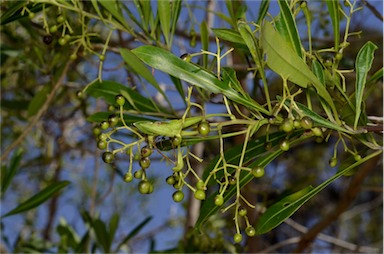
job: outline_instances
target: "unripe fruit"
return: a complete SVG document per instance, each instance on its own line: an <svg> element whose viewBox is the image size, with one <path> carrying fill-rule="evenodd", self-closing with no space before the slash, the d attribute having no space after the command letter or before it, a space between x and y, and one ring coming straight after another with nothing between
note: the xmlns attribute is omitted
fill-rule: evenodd
<svg viewBox="0 0 384 254"><path fill-rule="evenodd" d="M194 194L194 197L198 200L205 200L206 196L205 191L201 190L196 190Z"/></svg>
<svg viewBox="0 0 384 254"><path fill-rule="evenodd" d="M285 139L284 139L280 141L280 145L279 145L281 150L286 151L288 151L290 147L289 141Z"/></svg>
<svg viewBox="0 0 384 254"><path fill-rule="evenodd" d="M101 133L101 129L98 127L94 127L93 129L93 133L96 137L97 136Z"/></svg>
<svg viewBox="0 0 384 254"><path fill-rule="evenodd" d="M334 157L330 159L329 164L331 167L335 167L337 164L337 158Z"/></svg>
<svg viewBox="0 0 384 254"><path fill-rule="evenodd" d="M343 54L339 52L338 52L335 57L336 60L339 61L343 58Z"/></svg>
<svg viewBox="0 0 384 254"><path fill-rule="evenodd" d="M294 120L294 128L296 129L300 129L301 128L301 124L299 120Z"/></svg>
<svg viewBox="0 0 384 254"><path fill-rule="evenodd" d="M252 170L252 173L254 177L259 178L263 176L264 176L265 171L264 168L265 167L258 166L256 168L255 166Z"/></svg>
<svg viewBox="0 0 384 254"><path fill-rule="evenodd" d="M142 169L146 169L149 168L149 167L151 163L149 158L147 157L143 157L145 158L141 158L140 163L140 167L141 165Z"/></svg>
<svg viewBox="0 0 384 254"><path fill-rule="evenodd" d="M179 57L184 61L189 62L191 61L191 55L187 53L183 54Z"/></svg>
<svg viewBox="0 0 384 254"><path fill-rule="evenodd" d="M124 99L123 95L116 95L115 97L115 101L117 105L122 106L125 104L125 97Z"/></svg>
<svg viewBox="0 0 384 254"><path fill-rule="evenodd" d="M236 177L235 177L231 175L231 176L228 177L229 184L232 185L236 184Z"/></svg>
<svg viewBox="0 0 384 254"><path fill-rule="evenodd" d="M141 180L138 186L138 189L141 194L149 194L151 189L151 183L150 183L147 181L146 180L142 180L142 182Z"/></svg>
<svg viewBox="0 0 384 254"><path fill-rule="evenodd" d="M67 40L63 37L61 37L58 41L58 43L62 46L64 46L67 42Z"/></svg>
<svg viewBox="0 0 384 254"><path fill-rule="evenodd" d="M82 99L84 96L83 92L80 90L76 92L76 96L80 99Z"/></svg>
<svg viewBox="0 0 384 254"><path fill-rule="evenodd" d="M250 237L253 237L256 233L256 231L254 227L250 226L248 226L245 230L246 234Z"/></svg>
<svg viewBox="0 0 384 254"><path fill-rule="evenodd" d="M220 206L223 205L224 201L224 199L222 195L219 194L215 196L214 202L216 206Z"/></svg>
<svg viewBox="0 0 384 254"><path fill-rule="evenodd" d="M132 173L129 172L125 174L124 179L125 182L131 182L133 180L133 176Z"/></svg>
<svg viewBox="0 0 384 254"><path fill-rule="evenodd" d="M50 33L54 33L57 32L58 29L56 25L54 25L49 28Z"/></svg>
<svg viewBox="0 0 384 254"><path fill-rule="evenodd" d="M182 136L179 134L178 134L174 137L173 137L172 141L172 145L175 146L177 146L181 144L182 140Z"/></svg>
<svg viewBox="0 0 384 254"><path fill-rule="evenodd" d="M107 145L107 142L104 140L99 140L97 144L97 147L102 150L105 149L106 149Z"/></svg>
<svg viewBox="0 0 384 254"><path fill-rule="evenodd" d="M184 197L184 193L182 191L178 190L179 191L175 191L172 196L174 201L176 202L180 202L182 201Z"/></svg>
<svg viewBox="0 0 384 254"><path fill-rule="evenodd" d="M242 235L240 233L236 233L234 236L234 242L236 243L240 243L242 240Z"/></svg>
<svg viewBox="0 0 384 254"><path fill-rule="evenodd" d="M141 156L145 158L145 157L149 157L152 153L154 151L150 148L146 146L144 147L142 147L141 150Z"/></svg>
<svg viewBox="0 0 384 254"><path fill-rule="evenodd" d="M57 23L63 23L65 21L65 17L61 15L59 15L56 19Z"/></svg>
<svg viewBox="0 0 384 254"><path fill-rule="evenodd" d="M196 185L196 188L199 190L204 190L205 188L205 184L203 180L199 180Z"/></svg>
<svg viewBox="0 0 384 254"><path fill-rule="evenodd" d="M308 130L312 128L313 124L313 122L311 118L307 116L305 116L301 119L300 124L301 122L301 127L306 130Z"/></svg>
<svg viewBox="0 0 384 254"><path fill-rule="evenodd" d="M33 19L35 17L35 13L31 12L28 14L29 19Z"/></svg>
<svg viewBox="0 0 384 254"><path fill-rule="evenodd" d="M247 211L244 207L240 207L238 211L238 214L243 217L247 215Z"/></svg>
<svg viewBox="0 0 384 254"><path fill-rule="evenodd" d="M134 174L134 176L137 180L138 179L142 178L144 172L142 171L144 170L139 169L141 170L137 170Z"/></svg>
<svg viewBox="0 0 384 254"><path fill-rule="evenodd" d="M110 115L108 119L108 121L110 125L110 127L113 127L117 125L119 121L119 118L115 115Z"/></svg>
<svg viewBox="0 0 384 254"><path fill-rule="evenodd" d="M105 130L109 128L109 122L105 121L102 121L100 124L101 129Z"/></svg>
<svg viewBox="0 0 384 254"><path fill-rule="evenodd" d="M174 176L168 176L166 179L167 184L172 185L174 185L176 182L176 180Z"/></svg>
<svg viewBox="0 0 384 254"><path fill-rule="evenodd" d="M207 136L209 134L210 130L210 126L208 122L207 121L203 121L199 123L198 128L198 132L203 136Z"/></svg>
<svg viewBox="0 0 384 254"><path fill-rule="evenodd" d="M73 61L77 59L77 55L78 54L74 53L70 55L69 59Z"/></svg>
<svg viewBox="0 0 384 254"><path fill-rule="evenodd" d="M322 135L322 132L320 128L318 127L314 127L313 129L312 127L312 132L314 136L319 137L323 136Z"/></svg>
<svg viewBox="0 0 384 254"><path fill-rule="evenodd" d="M292 119L288 118L286 119L285 119L280 127L282 128L280 129L287 133L291 132L292 131L294 127L294 123Z"/></svg>
<svg viewBox="0 0 384 254"><path fill-rule="evenodd" d="M114 159L114 154L110 152L104 152L102 156L103 161L106 163L112 163Z"/></svg>
<svg viewBox="0 0 384 254"><path fill-rule="evenodd" d="M362 159L360 155L359 154L355 154L354 157L355 161L360 161Z"/></svg>
<svg viewBox="0 0 384 254"><path fill-rule="evenodd" d="M101 133L98 135L98 139L102 141L104 141L108 138L107 134L103 133Z"/></svg>
<svg viewBox="0 0 384 254"><path fill-rule="evenodd" d="M105 59L105 55L100 55L99 57L100 61L104 61Z"/></svg>

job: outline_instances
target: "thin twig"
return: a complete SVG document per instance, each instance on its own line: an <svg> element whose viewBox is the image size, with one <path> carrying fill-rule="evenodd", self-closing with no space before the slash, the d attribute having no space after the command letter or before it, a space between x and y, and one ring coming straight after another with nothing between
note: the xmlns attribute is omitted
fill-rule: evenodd
<svg viewBox="0 0 384 254"><path fill-rule="evenodd" d="M68 61L65 66L63 70L61 75L58 80L54 85L52 90L50 94L48 95L47 99L43 105L35 116L24 130L20 136L9 146L1 156L0 160L3 161L8 157L9 153L21 143L30 132L47 110L49 105L55 96L55 95L57 91L61 85L65 77L69 67L71 61Z"/></svg>
<svg viewBox="0 0 384 254"><path fill-rule="evenodd" d="M367 7L374 15L374 16L378 18L379 20L384 21L384 18L383 17L377 9L366 0L362 0L362 1Z"/></svg>

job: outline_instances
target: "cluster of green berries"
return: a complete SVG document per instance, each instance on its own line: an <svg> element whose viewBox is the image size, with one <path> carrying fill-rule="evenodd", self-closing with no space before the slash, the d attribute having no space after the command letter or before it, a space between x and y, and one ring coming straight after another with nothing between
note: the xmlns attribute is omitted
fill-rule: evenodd
<svg viewBox="0 0 384 254"><path fill-rule="evenodd" d="M247 215L247 211L244 207L240 206L238 209L237 214L238 212L238 216L244 219L246 224L245 232L248 237L252 237L256 235L256 232L255 228L251 225L250 224ZM243 235L239 232L238 232L234 235L233 239L235 243L239 243L242 241L243 237Z"/></svg>

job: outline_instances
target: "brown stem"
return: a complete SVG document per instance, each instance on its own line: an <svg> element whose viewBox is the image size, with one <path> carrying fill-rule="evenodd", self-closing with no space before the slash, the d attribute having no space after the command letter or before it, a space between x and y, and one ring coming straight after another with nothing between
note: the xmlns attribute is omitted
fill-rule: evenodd
<svg viewBox="0 0 384 254"><path fill-rule="evenodd" d="M293 251L296 253L300 253L304 251L314 241L318 234L322 231L337 219L350 205L354 200L359 193L362 185L365 179L369 174L373 170L377 168L376 165L378 158L370 160L365 164L365 166L358 170L354 177L351 181L347 189L342 196L343 197L339 202L335 209L328 214L305 234L301 238L296 249Z"/></svg>

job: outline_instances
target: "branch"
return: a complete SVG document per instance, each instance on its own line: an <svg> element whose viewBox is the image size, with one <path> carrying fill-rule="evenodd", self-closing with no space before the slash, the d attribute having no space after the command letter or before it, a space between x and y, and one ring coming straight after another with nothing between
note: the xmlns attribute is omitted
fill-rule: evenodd
<svg viewBox="0 0 384 254"><path fill-rule="evenodd" d="M52 90L44 104L22 133L5 151L1 156L0 160L3 161L8 157L9 153L21 143L30 132L47 110L49 105L53 99L55 95L55 94L63 82L64 79L68 70L71 61L68 61L65 66L63 70L61 75L58 80L54 85Z"/></svg>
<svg viewBox="0 0 384 254"><path fill-rule="evenodd" d="M294 252L297 253L303 252L315 239L319 233L327 227L339 217L349 206L360 192L361 186L366 178L372 170L376 168L375 166L377 162L378 158L376 158L371 160L362 168L357 172L352 180L349 185L347 189L342 196L342 198L339 202L335 209L326 216L313 227L305 234L301 238L300 242Z"/></svg>
<svg viewBox="0 0 384 254"><path fill-rule="evenodd" d="M367 6L367 7L374 15L374 16L378 18L379 20L384 21L383 17L377 9L366 0L362 0L363 4Z"/></svg>

